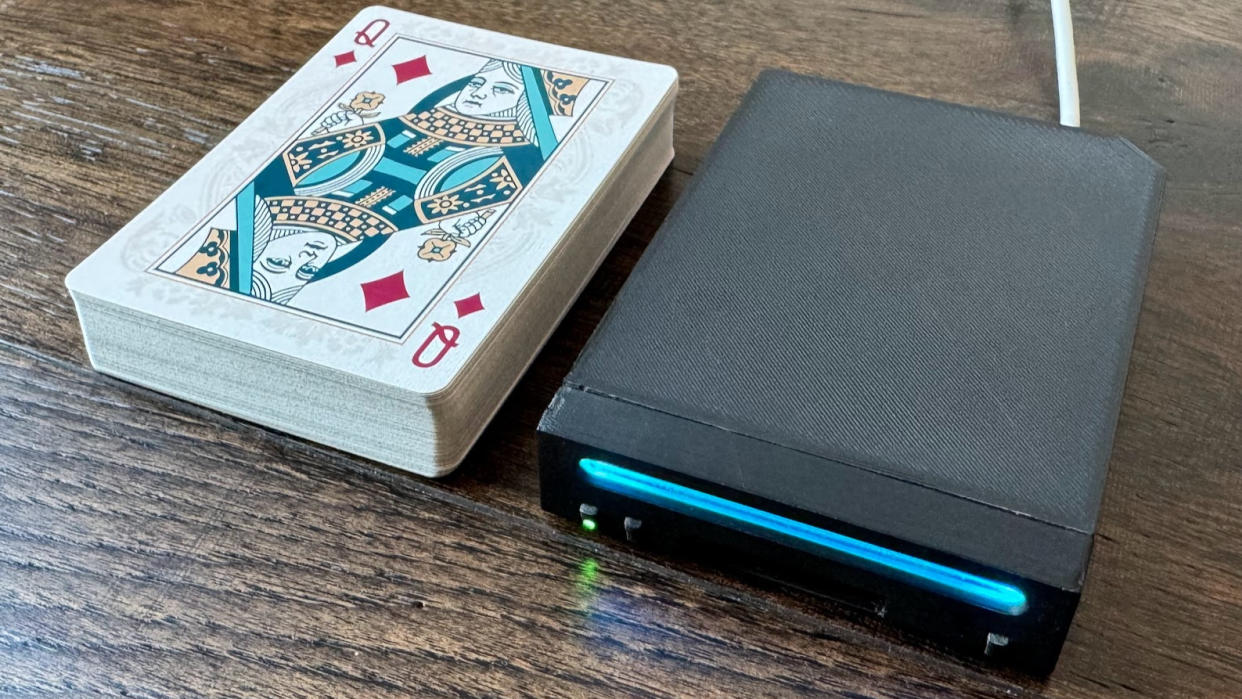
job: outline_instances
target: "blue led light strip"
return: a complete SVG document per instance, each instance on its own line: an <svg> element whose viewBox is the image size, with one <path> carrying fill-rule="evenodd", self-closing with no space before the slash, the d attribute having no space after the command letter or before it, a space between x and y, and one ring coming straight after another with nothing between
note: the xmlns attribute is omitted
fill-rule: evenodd
<svg viewBox="0 0 1242 699"><path fill-rule="evenodd" d="M1028 607L1026 595L1015 586L986 578L778 515L596 459L583 458L578 463L592 484L602 489L705 520L727 525L767 539L792 539L889 576L903 579L926 589L990 610L1008 615L1021 615Z"/></svg>

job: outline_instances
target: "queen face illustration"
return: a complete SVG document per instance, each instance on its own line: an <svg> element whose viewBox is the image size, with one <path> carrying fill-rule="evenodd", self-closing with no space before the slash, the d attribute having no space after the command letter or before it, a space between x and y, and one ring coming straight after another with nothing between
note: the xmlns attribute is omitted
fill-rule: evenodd
<svg viewBox="0 0 1242 699"><path fill-rule="evenodd" d="M484 117L504 113L510 114L515 112L516 107L524 92L523 82L514 64L508 63L501 63L494 68L474 75L467 84L458 94L452 105L453 110L462 115Z"/></svg>
<svg viewBox="0 0 1242 699"><path fill-rule="evenodd" d="M331 257L338 245L336 239L329 233L312 230L291 232L285 235L275 234L257 254L253 270L252 294L278 303L298 290L316 276L322 267Z"/></svg>

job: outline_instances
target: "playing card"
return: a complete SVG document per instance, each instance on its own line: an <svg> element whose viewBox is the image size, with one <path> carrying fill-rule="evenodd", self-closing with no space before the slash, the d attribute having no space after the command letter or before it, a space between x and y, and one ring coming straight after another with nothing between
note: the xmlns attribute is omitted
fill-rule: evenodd
<svg viewBox="0 0 1242 699"><path fill-rule="evenodd" d="M448 386L593 199L672 93L677 75L668 67L569 49L381 8L366 8L254 113L173 186L70 274L67 283L73 293L210 334L430 395Z"/></svg>

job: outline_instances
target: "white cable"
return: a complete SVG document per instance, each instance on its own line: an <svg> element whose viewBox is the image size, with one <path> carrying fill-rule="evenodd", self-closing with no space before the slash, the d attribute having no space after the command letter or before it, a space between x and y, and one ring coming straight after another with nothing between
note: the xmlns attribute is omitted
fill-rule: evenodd
<svg viewBox="0 0 1242 699"><path fill-rule="evenodd" d="M1057 75L1059 99L1060 121L1063 125L1077 128L1080 124L1079 99L1074 42L1069 0L1051 0L1051 7Z"/></svg>

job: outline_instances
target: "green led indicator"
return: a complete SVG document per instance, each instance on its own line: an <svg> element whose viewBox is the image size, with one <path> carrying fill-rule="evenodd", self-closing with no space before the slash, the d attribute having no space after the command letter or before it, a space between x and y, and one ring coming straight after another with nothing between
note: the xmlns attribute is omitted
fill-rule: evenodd
<svg viewBox="0 0 1242 699"><path fill-rule="evenodd" d="M591 518L582 518L582 526L584 530L590 532L595 530L597 525L595 520Z"/></svg>

